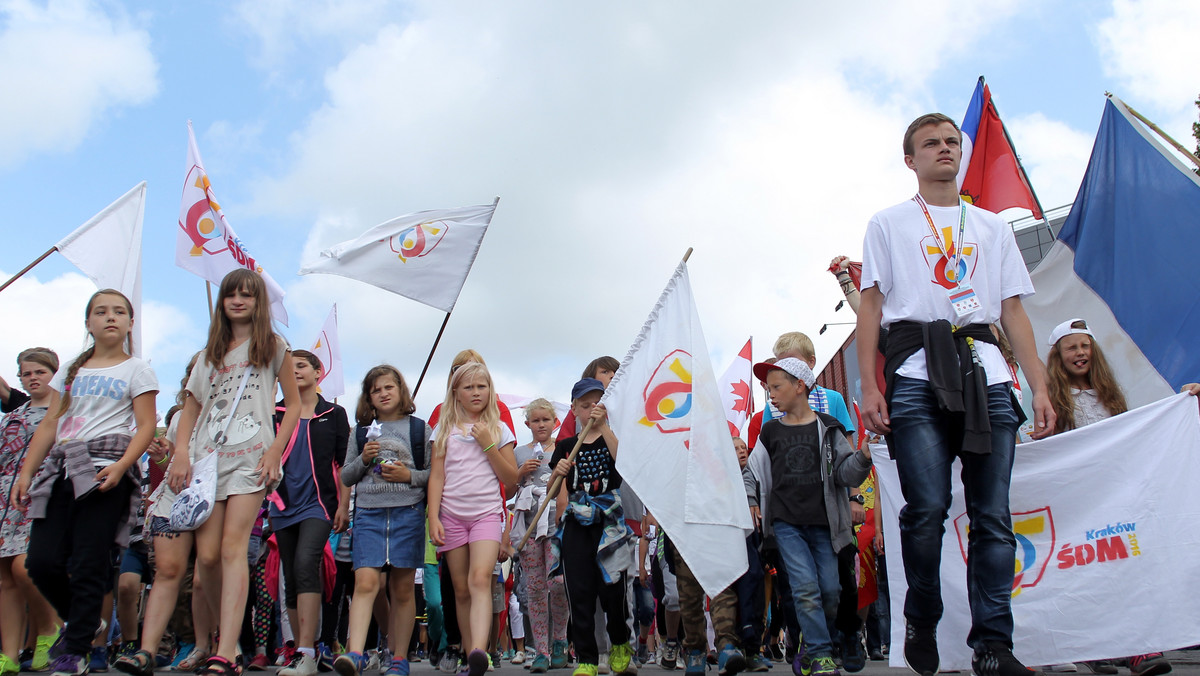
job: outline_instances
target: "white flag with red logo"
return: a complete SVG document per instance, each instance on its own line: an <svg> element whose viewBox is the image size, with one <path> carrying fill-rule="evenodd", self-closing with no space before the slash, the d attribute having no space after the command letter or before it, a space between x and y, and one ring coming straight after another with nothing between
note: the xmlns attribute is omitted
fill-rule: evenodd
<svg viewBox="0 0 1200 676"><path fill-rule="evenodd" d="M745 536L752 527L744 485L693 296L686 264L681 262L601 399L619 443L616 466L624 481L658 521L709 596L715 596L744 574L747 566Z"/></svg>
<svg viewBox="0 0 1200 676"><path fill-rule="evenodd" d="M747 421L754 413L752 390L751 385L754 381L752 370L752 337L745 344L718 382L719 389L731 435L740 437Z"/></svg>
<svg viewBox="0 0 1200 676"><path fill-rule="evenodd" d="M229 272L239 268L246 268L261 275L266 285L271 304L272 317L286 326L289 320L283 304L284 291L263 268L262 264L249 253L228 222L213 192L196 144L190 120L188 126L188 158L178 223L179 227L176 245L176 265L218 286Z"/></svg>
<svg viewBox="0 0 1200 676"><path fill-rule="evenodd" d="M337 308L335 303L322 327L318 336L311 350L315 354L322 364L322 375L317 385L318 392L329 401L345 393L343 370L337 322Z"/></svg>
<svg viewBox="0 0 1200 676"><path fill-rule="evenodd" d="M1200 576L1200 533L1193 527L1198 513L1194 493L1200 482L1200 417L1195 396L1180 394L1075 430L1016 446L1010 488L1009 506L1016 543L1012 592L1015 655L1027 665L1072 663L1165 651L1200 644L1200 598L1194 593ZM965 643L972 623L966 585L969 527L958 460L951 470L952 500L941 544L940 580L944 614L938 628L941 669L967 670L971 665L971 648ZM870 446L879 480L886 544L890 557L887 568L892 608L903 608L907 590L897 515L905 505L895 464L883 444ZM892 622L892 646L904 645L904 622ZM901 649L893 650L890 666L904 667Z"/></svg>
<svg viewBox="0 0 1200 676"><path fill-rule="evenodd" d="M447 312L451 312L474 261L499 199L490 204L441 210L422 211L398 217L374 227L355 239L343 242L321 252L319 259L303 264L298 274L323 273L339 275L371 284Z"/></svg>

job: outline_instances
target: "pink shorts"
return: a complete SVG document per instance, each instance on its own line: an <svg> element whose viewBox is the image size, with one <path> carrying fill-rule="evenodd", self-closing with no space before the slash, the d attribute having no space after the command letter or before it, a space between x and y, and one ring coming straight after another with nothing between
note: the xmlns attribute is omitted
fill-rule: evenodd
<svg viewBox="0 0 1200 676"><path fill-rule="evenodd" d="M456 549L472 542L489 540L499 542L502 534L502 517L500 513L495 513L481 517L472 521L463 520L443 512L439 516L443 526L445 544L437 548L438 553Z"/></svg>

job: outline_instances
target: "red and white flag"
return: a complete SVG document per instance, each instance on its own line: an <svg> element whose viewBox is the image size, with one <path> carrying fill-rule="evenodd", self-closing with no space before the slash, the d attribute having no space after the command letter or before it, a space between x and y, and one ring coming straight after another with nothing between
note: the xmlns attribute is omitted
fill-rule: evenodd
<svg viewBox="0 0 1200 676"><path fill-rule="evenodd" d="M238 268L245 268L259 273L266 284L273 318L286 326L288 322L287 313L283 305L284 291L263 268L260 262L251 256L228 222L213 192L196 144L190 120L188 126L188 157L179 218L176 248L176 265L218 286L228 273Z"/></svg>
<svg viewBox="0 0 1200 676"><path fill-rule="evenodd" d="M317 384L318 392L329 401L345 393L343 369L337 323L337 308L334 304L311 350L322 363L322 375Z"/></svg>
<svg viewBox="0 0 1200 676"><path fill-rule="evenodd" d="M732 436L740 437L748 419L754 414L752 387L754 380L752 370L752 337L745 344L718 382L721 399Z"/></svg>

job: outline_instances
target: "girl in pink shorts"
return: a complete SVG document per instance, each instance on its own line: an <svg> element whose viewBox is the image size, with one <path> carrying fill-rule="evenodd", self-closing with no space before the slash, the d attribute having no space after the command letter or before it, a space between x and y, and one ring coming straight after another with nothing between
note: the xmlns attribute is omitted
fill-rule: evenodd
<svg viewBox="0 0 1200 676"><path fill-rule="evenodd" d="M469 362L454 370L434 435L434 451L427 491L430 535L439 552L443 552L454 583L457 614L470 676L482 676L490 664L485 650L492 618L491 579L500 549L504 505L499 484L514 484L517 477L514 434L501 423L497 399L490 374L482 363Z"/></svg>

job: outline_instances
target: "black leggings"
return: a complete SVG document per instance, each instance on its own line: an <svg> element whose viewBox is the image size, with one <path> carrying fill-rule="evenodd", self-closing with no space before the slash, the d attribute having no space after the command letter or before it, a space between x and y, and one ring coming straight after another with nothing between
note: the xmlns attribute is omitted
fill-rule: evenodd
<svg viewBox="0 0 1200 676"><path fill-rule="evenodd" d="M323 591L322 580L322 555L331 531L331 522L318 518L310 518L275 531L286 587L286 608L297 609L297 596L303 593L314 593L319 594Z"/></svg>
<svg viewBox="0 0 1200 676"><path fill-rule="evenodd" d="M84 498L76 501L71 482L61 477L54 482L44 518L33 520L26 563L32 581L62 619L68 623L63 635L66 654L87 656L100 621L104 596L111 588L115 570L112 559L112 549L122 517L127 513L134 484L128 477L122 478L116 487L105 492L94 490Z"/></svg>

